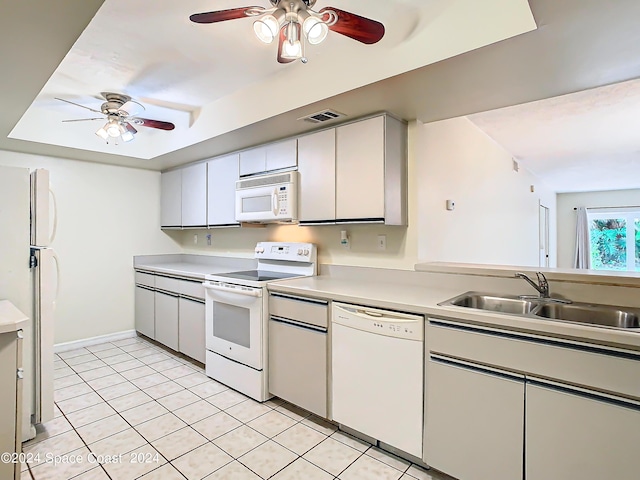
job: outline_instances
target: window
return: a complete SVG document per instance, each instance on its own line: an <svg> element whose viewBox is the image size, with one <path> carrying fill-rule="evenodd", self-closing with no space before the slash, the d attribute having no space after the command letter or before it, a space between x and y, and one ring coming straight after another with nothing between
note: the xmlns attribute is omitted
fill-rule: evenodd
<svg viewBox="0 0 640 480"><path fill-rule="evenodd" d="M588 211L590 242L590 250L591 268L598 270L633 271L640 271L640 208L608 208L595 211Z"/></svg>

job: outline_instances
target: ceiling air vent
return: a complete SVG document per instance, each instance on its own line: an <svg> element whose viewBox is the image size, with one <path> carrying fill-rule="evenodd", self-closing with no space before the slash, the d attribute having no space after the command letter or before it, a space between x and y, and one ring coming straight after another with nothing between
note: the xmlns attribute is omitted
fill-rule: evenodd
<svg viewBox="0 0 640 480"><path fill-rule="evenodd" d="M319 112L303 117L302 117L297 120L304 120L304 121L316 124L325 122L333 120L344 117L347 115L331 110L325 110L320 112Z"/></svg>

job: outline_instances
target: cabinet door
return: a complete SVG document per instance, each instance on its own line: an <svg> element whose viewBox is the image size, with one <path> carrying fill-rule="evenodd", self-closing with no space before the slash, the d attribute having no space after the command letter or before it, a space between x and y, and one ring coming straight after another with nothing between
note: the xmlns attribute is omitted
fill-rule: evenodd
<svg viewBox="0 0 640 480"><path fill-rule="evenodd" d="M208 225L237 225L235 218L235 184L238 179L239 169L239 154L233 154L228 156L217 158L208 162Z"/></svg>
<svg viewBox="0 0 640 480"><path fill-rule="evenodd" d="M268 171L293 167L297 166L297 139L291 139L267 145L266 148L266 170Z"/></svg>
<svg viewBox="0 0 640 480"><path fill-rule="evenodd" d="M526 437L525 444L526 480L570 479L591 480L613 479L618 480L638 480L638 446L640 442L640 406L622 401L616 401L586 392L574 391L560 387L528 382L526 389Z"/></svg>
<svg viewBox="0 0 640 480"><path fill-rule="evenodd" d="M155 339L155 308L154 291L150 289L140 286L136 286L135 293L135 327L138 332L152 339Z"/></svg>
<svg viewBox="0 0 640 480"><path fill-rule="evenodd" d="M259 147L244 151L239 153L239 173L241 176L246 175L263 172L266 170L266 146Z"/></svg>
<svg viewBox="0 0 640 480"><path fill-rule="evenodd" d="M156 291L155 294L155 340L174 350L178 350L179 346L178 338L179 332L178 325L179 311L177 295L170 294Z"/></svg>
<svg viewBox="0 0 640 480"><path fill-rule="evenodd" d="M385 216L385 160L384 156L385 146L384 138L385 130L385 118L381 116L336 128L336 216L337 220L354 219L382 220Z"/></svg>
<svg viewBox="0 0 640 480"><path fill-rule="evenodd" d="M179 351L192 358L202 363L205 363L206 352L205 341L205 303L185 298L179 298Z"/></svg>
<svg viewBox="0 0 640 480"><path fill-rule="evenodd" d="M335 201L336 181L335 173L336 169L336 155L335 128L298 138L298 167L300 183L299 190L299 202L298 215L301 222L314 222L336 220L336 205Z"/></svg>
<svg viewBox="0 0 640 480"><path fill-rule="evenodd" d="M182 227L182 170L176 170L167 172L161 174L161 227Z"/></svg>
<svg viewBox="0 0 640 480"><path fill-rule="evenodd" d="M19 453L21 449L20 439L22 433L17 431L20 425L19 419L22 415L21 397L18 390L22 381L17 378L18 358L18 338L15 330L0 334L0 379L3 388L0 394L0 407L4 413L0 417L0 448L2 453ZM16 467L19 472L20 464L2 460L0 464L0 478L7 479L20 478L14 477Z"/></svg>
<svg viewBox="0 0 640 480"><path fill-rule="evenodd" d="M202 163L187 167L182 170L182 226L206 226L207 222L207 163Z"/></svg>
<svg viewBox="0 0 640 480"><path fill-rule="evenodd" d="M269 392L322 417L327 417L327 333L322 332L272 319L269 322Z"/></svg>
<svg viewBox="0 0 640 480"><path fill-rule="evenodd" d="M523 463L524 407L524 383L523 379L465 365L433 358L427 364L425 418L425 463L451 476L465 480L513 480L522 479ZM557 476L553 478L578 478Z"/></svg>

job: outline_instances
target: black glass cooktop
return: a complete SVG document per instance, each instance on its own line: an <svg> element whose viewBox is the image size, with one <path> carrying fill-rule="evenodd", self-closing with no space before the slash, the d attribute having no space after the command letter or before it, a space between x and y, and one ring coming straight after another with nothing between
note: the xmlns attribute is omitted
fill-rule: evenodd
<svg viewBox="0 0 640 480"><path fill-rule="evenodd" d="M221 274L216 274L216 276L222 277L233 278L242 280L261 281L268 281L299 276L298 274L275 272L260 270L251 270L247 271L232 272Z"/></svg>

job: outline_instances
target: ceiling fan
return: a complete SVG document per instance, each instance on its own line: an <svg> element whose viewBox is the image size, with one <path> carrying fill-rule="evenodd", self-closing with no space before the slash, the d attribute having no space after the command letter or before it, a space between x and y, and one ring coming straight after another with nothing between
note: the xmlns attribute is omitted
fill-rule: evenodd
<svg viewBox="0 0 640 480"><path fill-rule="evenodd" d="M103 115L107 117L107 123L94 133L108 142L110 138L116 141L120 139L124 142L128 142L134 139L137 130L134 126L141 126L164 130L174 130L175 124L168 122L137 117L137 113L144 110L144 106L133 100L127 95L109 92L101 92L101 96L106 100L101 106L100 111L71 101L56 97L56 99ZM63 122L75 122L82 121L103 120L105 117L95 117L93 118L88 118L69 120L63 120Z"/></svg>
<svg viewBox="0 0 640 480"><path fill-rule="evenodd" d="M303 51L304 38L311 44L319 44L324 40L330 30L366 44L375 44L383 38L385 31L384 25L374 20L331 7L326 7L319 11L312 10L317 0L269 0L274 8L252 6L194 14L189 17L192 22L205 24L249 17L260 17L254 23L254 31L259 40L269 44L277 37L279 41L277 60L281 63L289 63L299 59L304 63L308 63Z"/></svg>

